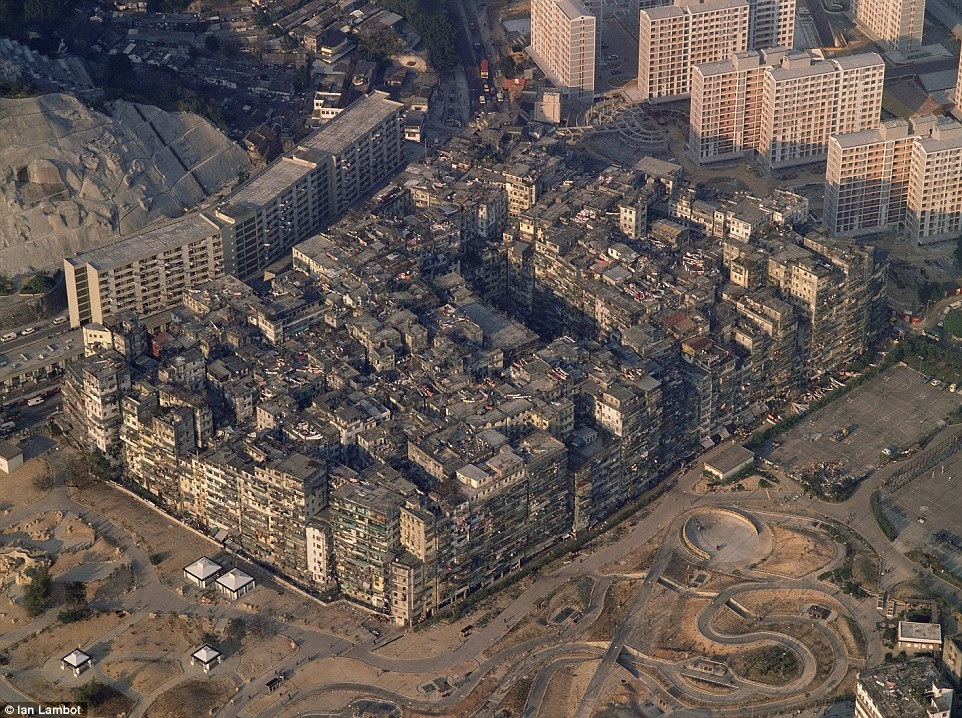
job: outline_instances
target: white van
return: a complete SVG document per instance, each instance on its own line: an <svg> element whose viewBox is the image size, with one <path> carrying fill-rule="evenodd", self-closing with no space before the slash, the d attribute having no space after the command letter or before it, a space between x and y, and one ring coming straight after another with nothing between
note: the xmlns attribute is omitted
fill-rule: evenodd
<svg viewBox="0 0 962 718"><path fill-rule="evenodd" d="M7 342L14 340L17 336L16 332L12 332L5 334L1 338L0 336L0 341Z"/></svg>
<svg viewBox="0 0 962 718"><path fill-rule="evenodd" d="M37 406L44 403L44 399L41 397L33 397L26 402L27 406Z"/></svg>
<svg viewBox="0 0 962 718"><path fill-rule="evenodd" d="M53 320L53 324L55 325L59 325L64 323L69 319L65 316L62 315L57 317Z"/></svg>

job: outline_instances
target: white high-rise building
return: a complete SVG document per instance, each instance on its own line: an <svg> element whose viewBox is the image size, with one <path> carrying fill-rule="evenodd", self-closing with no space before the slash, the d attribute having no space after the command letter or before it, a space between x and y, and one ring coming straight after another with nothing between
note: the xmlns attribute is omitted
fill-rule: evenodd
<svg viewBox="0 0 962 718"><path fill-rule="evenodd" d="M903 228L905 219L908 184L912 147L920 129L908 121L896 119L882 123L877 128L846 134L834 135L829 139L823 217L827 227L835 236L851 236Z"/></svg>
<svg viewBox="0 0 962 718"><path fill-rule="evenodd" d="M870 36L888 50L906 54L917 52L921 49L922 43L925 0L854 0L854 15L856 23Z"/></svg>
<svg viewBox="0 0 962 718"><path fill-rule="evenodd" d="M600 1L595 0L585 3L580 0L531 0L531 44L528 48L528 53L553 84L570 94L581 96L591 96L595 94L596 71L596 55L600 39Z"/></svg>
<svg viewBox="0 0 962 718"><path fill-rule="evenodd" d="M791 48L794 44L794 38L796 11L796 0L749 0L749 31L748 48L754 50L781 47Z"/></svg>
<svg viewBox="0 0 962 718"><path fill-rule="evenodd" d="M895 120L883 123L876 129L834 136L830 140L826 172L824 217L827 227L836 235L847 236L891 230L901 232L906 239L920 245L955 239L962 233L962 125L948 118L924 117L907 121Z"/></svg>
<svg viewBox="0 0 962 718"><path fill-rule="evenodd" d="M878 125L880 117L884 75L884 62L877 53L867 53L827 60L819 53L797 52L782 58L779 64L766 70L762 102L761 151L772 169L815 162L825 158L830 135L869 129Z"/></svg>
<svg viewBox="0 0 962 718"><path fill-rule="evenodd" d="M954 106L950 113L958 119L962 121L962 56L960 56L960 60L954 97Z"/></svg>
<svg viewBox="0 0 962 718"><path fill-rule="evenodd" d="M747 0L675 0L673 5L640 10L639 70L638 85L643 99L675 99L689 95L692 66L719 61L735 53L748 50L749 30L749 5Z"/></svg>
<svg viewBox="0 0 962 718"><path fill-rule="evenodd" d="M700 165L735 158L755 151L765 156L770 166L776 168L819 161L825 157L829 137L834 134L876 127L880 117L884 64L878 54L872 53L827 60L820 53L776 48L767 51L738 53L723 61L697 66L693 69L688 153Z"/></svg>
<svg viewBox="0 0 962 718"><path fill-rule="evenodd" d="M958 238L962 233L962 125L948 118L943 118L928 134L919 138L913 144L909 176L905 236L919 245L928 244Z"/></svg>
<svg viewBox="0 0 962 718"><path fill-rule="evenodd" d="M692 76L688 153L694 161L703 164L737 158L761 149L761 106L766 71L792 51L785 48L774 48L767 50L736 53L726 60L694 66Z"/></svg>

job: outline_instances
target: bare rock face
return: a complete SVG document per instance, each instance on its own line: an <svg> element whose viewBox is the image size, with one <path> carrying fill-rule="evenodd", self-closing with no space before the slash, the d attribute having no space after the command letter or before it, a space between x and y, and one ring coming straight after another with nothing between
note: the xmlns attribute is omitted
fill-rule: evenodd
<svg viewBox="0 0 962 718"><path fill-rule="evenodd" d="M155 107L121 102L113 103L111 117L92 110L71 95L51 94L27 99L0 99L0 135L3 139L3 150L0 154L0 268L8 276L61 265L64 257L109 243L152 222L178 216L233 181L250 166L246 152L207 121L191 113L167 113Z"/></svg>

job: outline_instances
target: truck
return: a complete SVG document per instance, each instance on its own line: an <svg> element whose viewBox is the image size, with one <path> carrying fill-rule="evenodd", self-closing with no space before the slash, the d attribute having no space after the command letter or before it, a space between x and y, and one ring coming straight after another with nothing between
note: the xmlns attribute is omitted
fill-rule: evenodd
<svg viewBox="0 0 962 718"><path fill-rule="evenodd" d="M486 57L480 61L480 78L484 81L488 80L489 76L489 63Z"/></svg>

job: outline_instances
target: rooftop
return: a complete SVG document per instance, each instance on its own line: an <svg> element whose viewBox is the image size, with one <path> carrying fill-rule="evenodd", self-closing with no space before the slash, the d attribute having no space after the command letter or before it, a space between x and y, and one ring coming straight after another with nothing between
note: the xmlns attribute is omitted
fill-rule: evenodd
<svg viewBox="0 0 962 718"><path fill-rule="evenodd" d="M120 239L114 243L76 256L65 260L75 267L90 265L99 272L108 271L150 257L156 256L173 249L205 240L220 233L220 226L212 217L202 212L171 221L166 220L161 224L155 225L135 234Z"/></svg>
<svg viewBox="0 0 962 718"><path fill-rule="evenodd" d="M247 182L234 194L230 198L230 202L260 207L269 204L277 198L279 194L309 173L315 168L314 164L301 159L284 156L271 164L262 172Z"/></svg>
<svg viewBox="0 0 962 718"><path fill-rule="evenodd" d="M207 644L204 644L190 655L195 659L204 664L208 664L216 660L221 654L221 652Z"/></svg>
<svg viewBox="0 0 962 718"><path fill-rule="evenodd" d="M754 459L754 453L738 444L733 443L727 446L722 447L711 453L706 457L704 462L706 466L709 466L723 473L727 473L737 468L746 462Z"/></svg>
<svg viewBox="0 0 962 718"><path fill-rule="evenodd" d="M73 651L62 658L61 660L68 665L75 668L90 662L91 656L78 648Z"/></svg>
<svg viewBox="0 0 962 718"><path fill-rule="evenodd" d="M938 667L931 658L919 658L910 661L877 667L858 673L859 688L865 692L873 703L881 718L929 718L931 710L946 702L951 706L951 692L942 693L948 687L941 677ZM938 695L932 692L933 684L938 688Z"/></svg>
<svg viewBox="0 0 962 718"><path fill-rule="evenodd" d="M222 568L222 566L209 558L205 556L199 559L185 568L184 571L202 581L207 579L218 573Z"/></svg>
<svg viewBox="0 0 962 718"><path fill-rule="evenodd" d="M938 644L942 643L941 625L937 623L927 623L904 621L900 621L898 625L898 640L903 641L920 642Z"/></svg>
<svg viewBox="0 0 962 718"><path fill-rule="evenodd" d="M222 576L216 579L216 583L232 591L237 591L246 586L254 582L254 578L237 568L236 567Z"/></svg>
<svg viewBox="0 0 962 718"><path fill-rule="evenodd" d="M401 103L390 100L386 92L376 91L359 99L302 142L302 146L336 155L347 149L360 137L368 133L393 114L405 106Z"/></svg>
<svg viewBox="0 0 962 718"><path fill-rule="evenodd" d="M6 441L0 441L0 457L6 460L9 460L21 455L22 451L18 446Z"/></svg>

